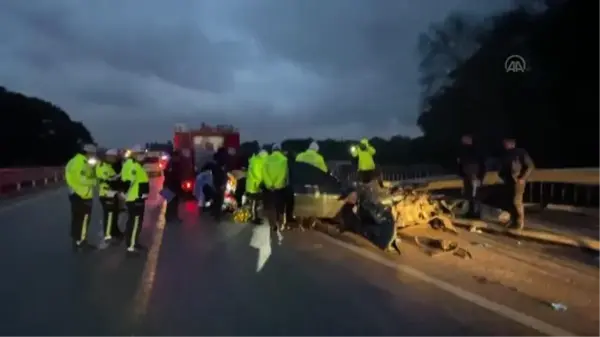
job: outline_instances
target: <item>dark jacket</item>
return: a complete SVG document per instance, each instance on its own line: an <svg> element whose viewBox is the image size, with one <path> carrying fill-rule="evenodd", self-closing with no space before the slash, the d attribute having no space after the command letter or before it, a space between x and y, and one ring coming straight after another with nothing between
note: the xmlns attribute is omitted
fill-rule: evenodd
<svg viewBox="0 0 600 337"><path fill-rule="evenodd" d="M474 179L483 180L486 173L485 160L484 156L473 146L462 145L460 149L458 159L458 173L461 178L469 180L476 180Z"/></svg>
<svg viewBox="0 0 600 337"><path fill-rule="evenodd" d="M181 162L179 158L173 157L168 163L164 171L164 186L168 188L174 192L177 192L180 188L182 178L181 171Z"/></svg>
<svg viewBox="0 0 600 337"><path fill-rule="evenodd" d="M499 173L500 178L506 183L513 182L520 179L524 180L527 179L535 168L533 161L526 150L519 148L515 148L510 150L507 150L502 158Z"/></svg>
<svg viewBox="0 0 600 337"><path fill-rule="evenodd" d="M210 161L201 168L201 171L210 170L212 174L213 180L213 186L218 189L223 189L227 182L227 172L224 166L219 164L215 161Z"/></svg>
<svg viewBox="0 0 600 337"><path fill-rule="evenodd" d="M288 185L291 186L293 181L294 173L295 175L294 169L295 165L294 164L296 160L296 155L295 153L291 151L287 151L286 153L286 157L288 161Z"/></svg>

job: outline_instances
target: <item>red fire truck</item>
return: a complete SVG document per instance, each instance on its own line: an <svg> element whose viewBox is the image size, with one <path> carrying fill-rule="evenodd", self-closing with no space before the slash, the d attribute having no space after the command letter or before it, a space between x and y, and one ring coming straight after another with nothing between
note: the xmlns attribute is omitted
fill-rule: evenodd
<svg viewBox="0 0 600 337"><path fill-rule="evenodd" d="M196 173L200 168L210 160L218 149L222 147L239 151L240 145L240 135L238 130L230 125L220 125L212 126L202 123L200 127L195 129L188 129L186 125L182 124L177 124L175 128L173 145L174 149L179 151L181 155L181 171L182 179L181 186L184 192L189 193L193 190Z"/></svg>

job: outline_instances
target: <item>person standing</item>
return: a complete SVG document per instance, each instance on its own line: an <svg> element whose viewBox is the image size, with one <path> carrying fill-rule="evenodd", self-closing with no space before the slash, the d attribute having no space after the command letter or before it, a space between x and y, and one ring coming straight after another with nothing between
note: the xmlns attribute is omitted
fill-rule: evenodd
<svg viewBox="0 0 600 337"><path fill-rule="evenodd" d="M91 144L84 144L80 152L70 159L65 168L65 180L69 189L69 198L71 209L71 235L74 251L84 247L89 248L93 247L87 241L87 237L92 209L93 191L97 181L96 180L94 167L97 163L95 156L97 150L95 145Z"/></svg>
<svg viewBox="0 0 600 337"><path fill-rule="evenodd" d="M313 141L309 146L307 150L301 153L296 156L296 162L301 162L306 163L315 167L326 173L328 170L326 163L323 157L319 152L319 146L317 142Z"/></svg>
<svg viewBox="0 0 600 337"><path fill-rule="evenodd" d="M127 249L127 253L137 253L145 249L139 242L139 237L143 224L145 209L145 202L148 197L149 191L149 178L147 173L142 164L145 156L145 151L140 145L136 145L131 150L131 157L127 160L123 166L121 174L121 180L128 185L127 191L125 197L128 213L128 217L126 229Z"/></svg>
<svg viewBox="0 0 600 337"><path fill-rule="evenodd" d="M269 155L266 150L262 149L259 153L252 156L249 161L245 186L245 190L246 194L250 200L251 210L251 222L255 224L261 224L262 222L259 216L258 211L259 203L262 198L263 191L261 189L261 185L263 182L263 168L265 160Z"/></svg>
<svg viewBox="0 0 600 337"><path fill-rule="evenodd" d="M463 196L468 202L468 208L467 217L472 218L480 218L480 207L477 195L478 189L481 185L486 174L485 159L473 144L473 139L471 135L466 134L461 137L461 146L459 151L459 155L457 159L458 167L458 173L462 180L463 184Z"/></svg>
<svg viewBox="0 0 600 337"><path fill-rule="evenodd" d="M506 205L505 209L510 213L511 219L510 227L520 230L524 228L524 213L523 196L525 191L526 181L533 171L535 167L534 163L526 150L521 148L516 147L516 139L507 136L503 141L505 152L502 158L499 173L499 177L503 180L504 200Z"/></svg>
<svg viewBox="0 0 600 337"><path fill-rule="evenodd" d="M275 144L272 149L272 153L265 159L263 167L263 184L265 188L265 195L264 199L265 209L271 229L277 233L279 244L283 238L281 233L282 223L285 205L285 189L288 184L288 158L281 152L281 148L279 144Z"/></svg>
<svg viewBox="0 0 600 337"><path fill-rule="evenodd" d="M289 150L284 152L284 154L287 159L287 182L284 190L283 213L283 227L288 228L297 221L294 216L295 200L293 185L293 180L296 173L294 168L295 168L296 155L293 151Z"/></svg>
<svg viewBox="0 0 600 337"><path fill-rule="evenodd" d="M369 140L365 138L362 138L358 145L351 147L351 155L357 159L358 172L358 178L361 183L367 184L376 179L377 179L376 170L376 166L373 157L376 152L375 148L369 144Z"/></svg>
<svg viewBox="0 0 600 337"><path fill-rule="evenodd" d="M174 150L164 172L164 181L163 186L171 191L174 196L167 204L165 216L167 223L171 222L175 223L180 222L178 213L179 203L179 199L182 193L181 184L182 180L180 164L181 166L181 158L178 150Z"/></svg>
<svg viewBox="0 0 600 337"><path fill-rule="evenodd" d="M96 167L96 173L99 183L99 197L103 212L104 239L106 243L112 242L118 243L122 240L123 235L118 226L119 205L118 194L118 187L116 184L120 180L120 176L115 169L115 165L118 160L118 150L114 149L110 149L106 151L104 160Z"/></svg>

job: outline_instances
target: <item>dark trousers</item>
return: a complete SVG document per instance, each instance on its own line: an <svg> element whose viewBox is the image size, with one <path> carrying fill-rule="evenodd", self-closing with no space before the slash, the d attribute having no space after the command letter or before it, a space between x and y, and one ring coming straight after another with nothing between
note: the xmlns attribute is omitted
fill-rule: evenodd
<svg viewBox="0 0 600 337"><path fill-rule="evenodd" d="M282 222L285 209L285 188L281 188L283 189L267 190L264 193L264 205L265 213L269 222L269 224L272 230L277 230L281 229Z"/></svg>
<svg viewBox="0 0 600 337"><path fill-rule="evenodd" d="M522 229L524 226L524 208L523 199L525 191L525 184L521 184L516 182L511 181L503 184L504 194L503 192L504 208L510 215L511 222L513 227Z"/></svg>
<svg viewBox="0 0 600 337"><path fill-rule="evenodd" d="M118 238L122 237L122 234L118 226L119 204L116 196L114 197L100 197L100 202L102 206L103 212L103 217L104 235L105 239Z"/></svg>
<svg viewBox="0 0 600 337"><path fill-rule="evenodd" d="M364 184L368 184L375 180L377 180L379 186L383 188L383 180L380 173L377 169L372 169L374 170L370 170L358 171L357 173L359 182L363 183Z"/></svg>
<svg viewBox="0 0 600 337"><path fill-rule="evenodd" d="M142 228L144 218L145 206L145 200L141 199L134 200L136 201L127 202L128 218L126 226L126 232L125 232L127 241L126 244L129 249L133 249L139 246L139 238Z"/></svg>
<svg viewBox="0 0 600 337"><path fill-rule="evenodd" d="M225 187L221 186L220 188L216 188L212 196L212 201L210 206L210 210L212 215L216 221L220 221L222 213L222 209L224 200L224 191Z"/></svg>
<svg viewBox="0 0 600 337"><path fill-rule="evenodd" d="M79 244L87 240L87 234L91 218L92 204L92 199L83 199L79 196L74 193L69 196L71 211L71 238L78 244Z"/></svg>
<svg viewBox="0 0 600 337"><path fill-rule="evenodd" d="M366 170L362 171L358 171L357 176L358 174L358 180L363 183L366 184L370 183L370 182L376 178L375 170Z"/></svg>
<svg viewBox="0 0 600 337"><path fill-rule="evenodd" d="M166 220L175 220L179 219L178 215L179 201L179 195L176 194L167 204L165 215Z"/></svg>
<svg viewBox="0 0 600 337"><path fill-rule="evenodd" d="M236 183L235 197L238 208L242 206L242 200L245 193L246 178L244 177L245 178L240 178Z"/></svg>
<svg viewBox="0 0 600 337"><path fill-rule="evenodd" d="M479 200L477 196L478 190L478 186L475 184L478 180L470 179L463 179L463 188L462 192L463 194L463 198L468 201L468 209L467 216L469 217L480 218L480 205Z"/></svg>
<svg viewBox="0 0 600 337"><path fill-rule="evenodd" d="M284 190L284 201L285 223L289 222L294 221L294 211L295 201L293 188L291 186L287 186Z"/></svg>
<svg viewBox="0 0 600 337"><path fill-rule="evenodd" d="M262 193L246 193L246 195L249 200L251 212L251 220L253 223L257 223L261 221L260 217L258 213L258 209L262 200Z"/></svg>

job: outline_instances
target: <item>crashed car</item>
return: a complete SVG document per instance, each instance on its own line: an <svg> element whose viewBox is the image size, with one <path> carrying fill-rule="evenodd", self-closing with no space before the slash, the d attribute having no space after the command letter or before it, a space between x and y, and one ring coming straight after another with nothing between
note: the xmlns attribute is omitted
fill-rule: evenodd
<svg viewBox="0 0 600 337"><path fill-rule="evenodd" d="M291 183L295 197L295 203L294 212L296 217L300 219L316 219L327 220L337 225L340 231L351 231L363 236L380 248L385 250L395 243L396 237L396 229L392 215L389 209L379 202L381 191L374 191L372 186L356 185L350 182L343 182L332 175L328 174L313 166L305 163L293 163L291 169L293 173ZM357 223L353 225L345 223L350 218L357 218Z"/></svg>

